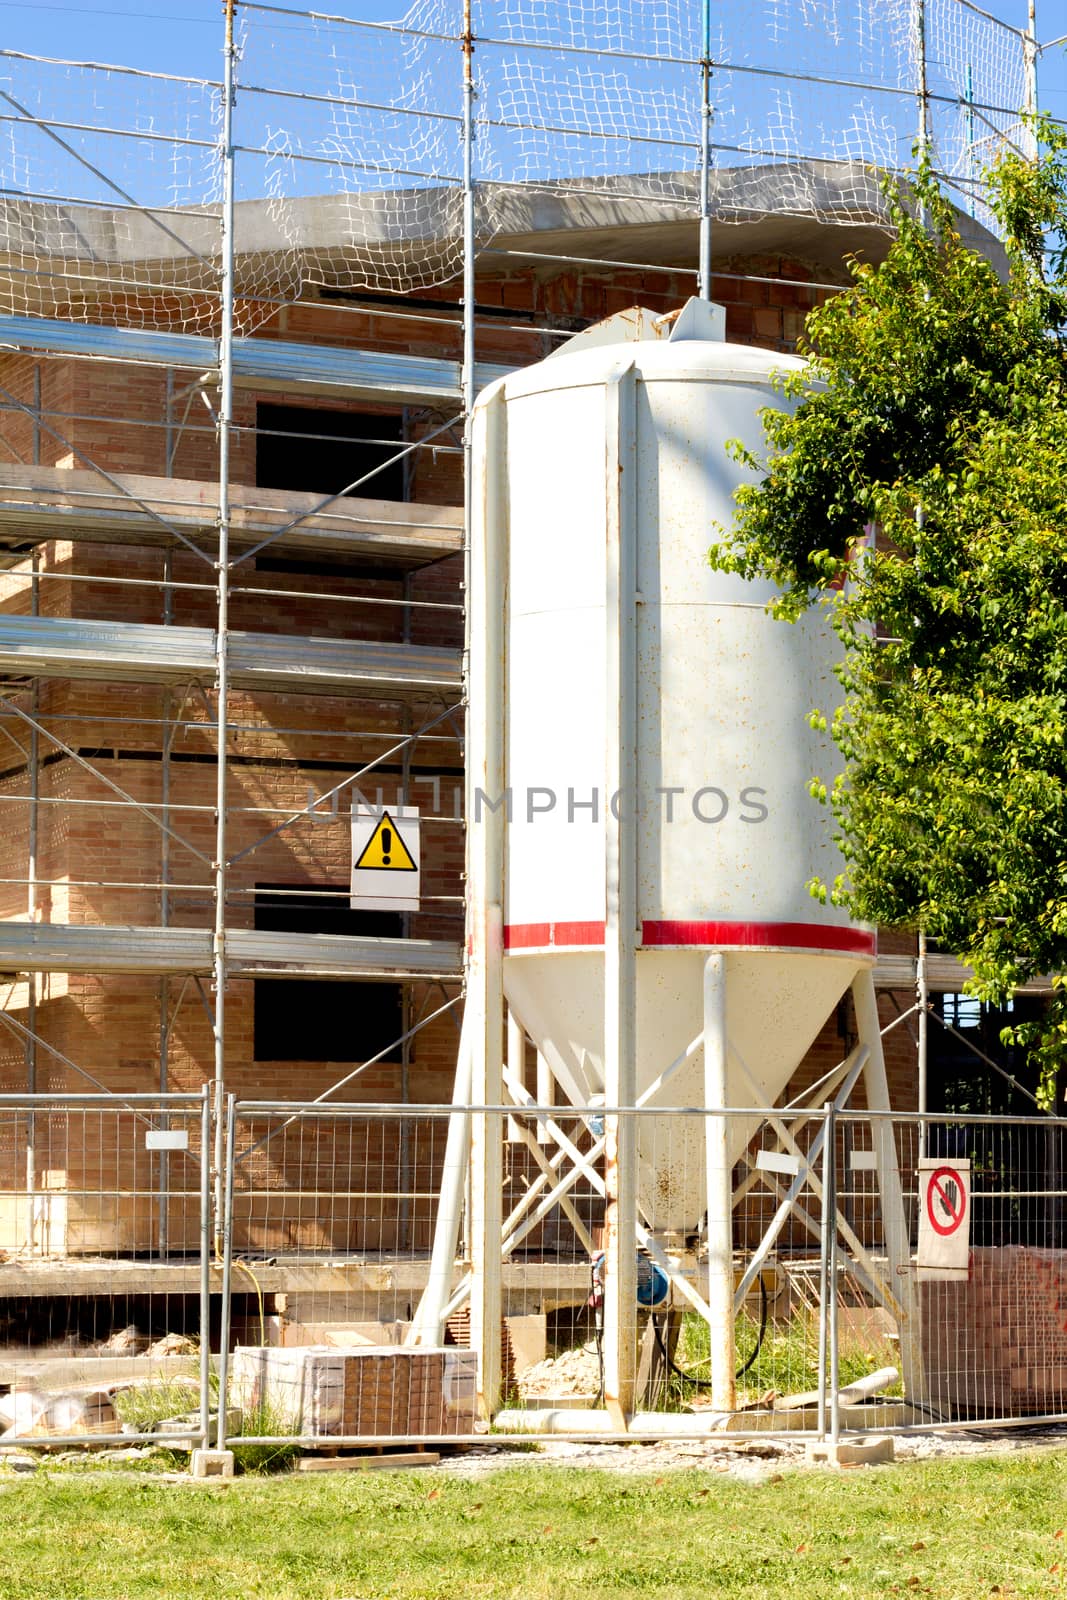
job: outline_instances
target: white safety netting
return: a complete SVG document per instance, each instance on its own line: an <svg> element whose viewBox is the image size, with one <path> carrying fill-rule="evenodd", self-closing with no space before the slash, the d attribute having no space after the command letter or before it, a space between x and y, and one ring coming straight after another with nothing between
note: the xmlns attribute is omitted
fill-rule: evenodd
<svg viewBox="0 0 1067 1600"><path fill-rule="evenodd" d="M417 0L399 23L386 26L250 2L241 5L234 127L236 190L236 324L247 332L309 287L401 293L448 284L463 270L463 0ZM920 129L920 91L925 77L935 162L964 206L988 223L976 195L978 175L1005 140L1019 142L1025 81L1023 36L962 0L926 0L922 51L916 0L740 0L712 7L708 42L712 213L729 221L783 212L835 221L877 221L884 216L878 173L909 165ZM218 83L0 54L0 309L8 313L217 333L220 313L222 90ZM688 0L473 0L475 239L693 216L699 203L703 86L702 6Z"/></svg>
<svg viewBox="0 0 1067 1600"><path fill-rule="evenodd" d="M980 175L1006 146L1026 150L1026 134L1020 113L1026 101L1024 53L1019 32L1002 24L997 24L957 0L926 0L926 58L932 137L938 168L958 188L960 203L989 226L993 221L980 199Z"/></svg>
<svg viewBox="0 0 1067 1600"><path fill-rule="evenodd" d="M138 326L175 325L205 331L217 323L219 298L219 204L222 176L218 154L220 95L211 83L4 54L0 54L0 283L6 312Z"/></svg>
<svg viewBox="0 0 1067 1600"><path fill-rule="evenodd" d="M241 147L238 158L238 241L249 247L262 219L273 233L286 290L298 282L399 291L450 281L461 272L463 227L462 56L456 32L459 19L453 0L416 0L399 27L377 27L247 5L241 8Z"/></svg>

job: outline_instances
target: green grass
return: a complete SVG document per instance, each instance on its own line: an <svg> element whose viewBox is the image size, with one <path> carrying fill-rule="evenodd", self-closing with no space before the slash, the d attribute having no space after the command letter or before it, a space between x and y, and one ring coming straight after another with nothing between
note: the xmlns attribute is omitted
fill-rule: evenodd
<svg viewBox="0 0 1067 1600"><path fill-rule="evenodd" d="M739 1380L739 1398L743 1404L773 1390L780 1395L810 1391L818 1386L818 1315L800 1310L785 1324L768 1323L762 1345L750 1368ZM899 1358L895 1344L873 1337L860 1338L842 1330L839 1352L839 1373L844 1386L879 1368L897 1365ZM696 1315L687 1314L683 1320L676 1358L678 1366L698 1377L707 1377L710 1370L708 1322ZM760 1323L746 1314L738 1317L735 1331L738 1365L742 1364L756 1348ZM695 1391L679 1379L669 1387L667 1409L671 1409ZM890 1392L901 1393L899 1383Z"/></svg>
<svg viewBox="0 0 1067 1600"><path fill-rule="evenodd" d="M245 1479L224 1487L68 1475L0 1480L0 1600L191 1600L262 1596L278 1600L589 1600L631 1595L681 1600L721 1596L804 1596L804 1600L915 1593L955 1600L991 1595L1063 1595L1067 1540L1056 1534L1067 1522L1066 1452L961 1461L941 1461L843 1473L789 1472L749 1484L711 1472L679 1471L633 1478L532 1464L469 1482L429 1472Z"/></svg>
<svg viewBox="0 0 1067 1600"><path fill-rule="evenodd" d="M191 1362L188 1375L171 1375L118 1390L114 1396L114 1406L121 1420L134 1426L142 1432L150 1432L156 1423L193 1412L199 1408L199 1375Z"/></svg>
<svg viewBox="0 0 1067 1600"><path fill-rule="evenodd" d="M131 1423L143 1432L151 1432L157 1422L197 1411L199 1404L199 1369L191 1364L189 1374L163 1377L119 1391L115 1396L115 1407L122 1421ZM255 1411L246 1411L241 1418L241 1436L250 1442L232 1441L238 1472L264 1474L287 1470L298 1451L296 1446L258 1443L257 1436L282 1435L293 1431L292 1419L264 1404ZM188 1457L167 1451L165 1465L175 1464L181 1470ZM217 1376L211 1373L211 1407L218 1408Z"/></svg>
<svg viewBox="0 0 1067 1600"><path fill-rule="evenodd" d="M291 1417L264 1402L254 1411L245 1410L241 1418L241 1441L231 1439L230 1446L234 1453L236 1469L241 1473L265 1475L289 1470L295 1456L301 1452L296 1445L256 1443L256 1436L282 1436L294 1433L294 1425ZM243 1443L246 1438L253 1442Z"/></svg>

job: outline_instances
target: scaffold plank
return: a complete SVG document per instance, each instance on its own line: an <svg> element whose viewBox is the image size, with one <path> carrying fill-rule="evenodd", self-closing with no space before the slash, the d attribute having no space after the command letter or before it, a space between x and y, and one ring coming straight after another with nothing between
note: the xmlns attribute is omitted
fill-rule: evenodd
<svg viewBox="0 0 1067 1600"><path fill-rule="evenodd" d="M0 972L46 971L205 974L211 971L211 934L206 930L174 927L48 924L8 921L0 923ZM231 929L227 933L230 972L237 977L276 977L458 979L462 968L459 942L341 937L334 935ZM915 988L915 959L905 953L879 956L874 973L876 988L907 991ZM972 971L949 955L928 955L928 987L932 993L960 993ZM1020 992L1040 994L1052 991L1051 978L1033 978Z"/></svg>
<svg viewBox="0 0 1067 1600"><path fill-rule="evenodd" d="M461 402L460 362L454 360L244 336L233 340L234 382L239 386L283 392L379 399L385 397L395 403ZM0 349L34 351L38 353L192 371L211 379L218 367L218 342L200 335L65 322L57 319L0 315ZM476 373L479 389L512 370L506 366L482 365Z"/></svg>
<svg viewBox="0 0 1067 1600"><path fill-rule="evenodd" d="M337 1309L340 1316L377 1316L387 1298L402 1306L420 1296L428 1275L429 1257L331 1257L319 1260L305 1256L296 1261L278 1257L255 1265L255 1276L261 1294L302 1293L346 1297ZM124 1259L68 1257L48 1260L0 1260L0 1297L196 1294L201 1271L196 1260L153 1261ZM509 1309L515 1314L582 1302L589 1294L589 1262L547 1261L506 1262L503 1269ZM14 1381L6 1374L48 1359L42 1352L7 1352L9 1363L0 1362L0 1383ZM235 1266L230 1283L235 1295L250 1292L246 1274ZM213 1263L210 1275L211 1294L222 1292L222 1268ZM55 1362L70 1365L72 1358L61 1354Z"/></svg>
<svg viewBox="0 0 1067 1600"><path fill-rule="evenodd" d="M114 488L92 471L4 463L0 465L0 548L19 550L41 539L61 539L76 542L165 546L179 543L165 525L207 544L215 535L218 512L217 486L210 482L143 475L114 475ZM417 564L462 550L462 512L453 507L348 497L318 512L323 495L231 484L231 543L238 550L271 538L272 552L304 551L386 559L392 563Z"/></svg>
<svg viewBox="0 0 1067 1600"><path fill-rule="evenodd" d="M59 618L0 616L0 674L19 677L104 679L111 681L174 684L213 681L216 668L216 633L210 629ZM230 681L234 687L267 691L354 694L385 701L404 701L458 693L461 686L460 660L457 651L433 647L232 631L229 635Z"/></svg>
<svg viewBox="0 0 1067 1600"><path fill-rule="evenodd" d="M212 971L212 942L209 930L158 926L74 925L7 921L0 924L0 972L66 972L159 975L206 975ZM269 976L286 978L456 980L461 970L460 946L457 942L269 932L233 928L226 933L230 975L237 977Z"/></svg>
<svg viewBox="0 0 1067 1600"><path fill-rule="evenodd" d="M949 955L932 953L927 955L927 988L934 993L959 993L973 974L972 969ZM912 991L916 988L916 958L910 954L889 953L879 954L874 970L874 980L877 988ZM1035 978L1020 987L1017 992L1031 994L1050 994L1053 989L1053 979L1044 976Z"/></svg>

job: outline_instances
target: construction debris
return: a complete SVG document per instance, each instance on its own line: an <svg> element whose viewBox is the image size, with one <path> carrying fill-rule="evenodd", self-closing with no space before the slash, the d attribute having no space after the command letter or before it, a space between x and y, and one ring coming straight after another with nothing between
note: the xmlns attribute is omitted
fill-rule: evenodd
<svg viewBox="0 0 1067 1600"><path fill-rule="evenodd" d="M331 1455L317 1454L304 1454L297 1456L295 1463L298 1472L314 1472L407 1470L438 1465L441 1458L439 1452L425 1449L379 1453L363 1452Z"/></svg>
<svg viewBox="0 0 1067 1600"><path fill-rule="evenodd" d="M18 1390L0 1398L0 1422L5 1424L2 1440L56 1437L69 1438L85 1435L105 1435L121 1433L121 1424L110 1396L101 1390L85 1393L45 1394L35 1390Z"/></svg>
<svg viewBox="0 0 1067 1600"><path fill-rule="evenodd" d="M886 1367L877 1370L841 1388L839 1392L839 1402L843 1405L853 1405L885 1391L900 1381L900 1372L894 1367ZM774 1409L779 1410L798 1410L817 1405L820 1397L818 1389L805 1392L780 1396L774 1402Z"/></svg>
<svg viewBox="0 0 1067 1600"><path fill-rule="evenodd" d="M168 1333L148 1345L144 1353L150 1358L161 1359L168 1357L198 1354L199 1346L197 1341L187 1336L173 1333Z"/></svg>
<svg viewBox="0 0 1067 1600"><path fill-rule="evenodd" d="M539 1362L522 1373L516 1382L522 1398L530 1398L550 1396L595 1398L600 1389L600 1365L595 1340L584 1345Z"/></svg>
<svg viewBox="0 0 1067 1600"><path fill-rule="evenodd" d="M140 1354L147 1350L151 1341L132 1324L113 1333L98 1348L103 1352L127 1355Z"/></svg>

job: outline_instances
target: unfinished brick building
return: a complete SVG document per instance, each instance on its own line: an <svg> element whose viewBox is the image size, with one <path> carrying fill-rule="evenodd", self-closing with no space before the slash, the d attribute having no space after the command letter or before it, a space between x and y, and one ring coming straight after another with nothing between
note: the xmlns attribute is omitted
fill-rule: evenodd
<svg viewBox="0 0 1067 1600"><path fill-rule="evenodd" d="M224 786L226 815L224 1076L226 1089L246 1098L312 1100L352 1076L343 1098L379 1103L440 1102L451 1095L462 928L462 465L459 376L462 342L454 282L397 297L345 289L329 208L308 200L304 231L317 253L319 285L292 304L258 304L253 336L238 337L229 461L228 716ZM7 318L0 399L4 402L0 519L5 556L0 624L3 840L1 967L9 974L0 1062L5 1091L195 1090L215 1078L212 994L217 782L218 372L204 338L162 332L174 318L165 262L147 259L121 271L160 279L158 291L118 304L111 266L96 289L83 266L67 319ZM510 196L511 223L478 262L474 313L479 380L543 357L570 334L634 304L669 313L692 292L697 228L675 205L541 196L534 205ZM712 297L725 306L727 339L792 351L808 309L848 280L847 255L878 259L887 241L880 216L835 224L774 215L772 170L762 220L716 225ZM36 1224L23 1202L8 1204L2 1246L130 1254L192 1248L195 1212L181 1203L107 1205L88 1191L111 1186L86 1152L48 1147L37 1131L36 1186L72 1197ZM350 810L361 799L422 806L422 899L418 912L349 910ZM372 1206L338 1238L267 1208L244 1246L395 1249L398 1227ZM915 1104L914 1046L903 1028L891 1037L896 1103ZM880 981L911 1004L907 942L886 940ZM813 1079L840 1056L851 1026L845 1014L821 1037L804 1070ZM263 222L257 204L237 211L236 241L257 239ZM427 1209L405 1215L406 1245L425 1250ZM183 303L182 322L211 324L212 306ZM959 975L944 964L934 986L958 987ZM78 224L105 237L99 212Z"/></svg>

